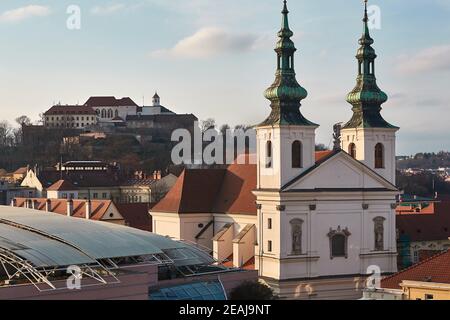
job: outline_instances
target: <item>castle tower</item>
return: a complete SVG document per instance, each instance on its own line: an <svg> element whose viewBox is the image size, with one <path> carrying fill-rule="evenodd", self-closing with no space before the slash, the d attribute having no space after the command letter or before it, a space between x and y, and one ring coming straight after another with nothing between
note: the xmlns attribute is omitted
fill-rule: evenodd
<svg viewBox="0 0 450 320"><path fill-rule="evenodd" d="M375 73L375 60L377 56L372 46L374 42L370 35L368 24L367 0L365 2L365 10L363 22L363 34L359 41L360 47L357 52L358 68L357 84L351 93L348 94L347 100L353 107L353 116L350 121L345 124L342 129L342 149L347 152L356 159L362 162L370 168L374 170L390 182L395 185L396 168L395 162L396 148L396 132L400 129L386 122L380 113L382 109L381 105L389 100L387 96L377 85Z"/></svg>
<svg viewBox="0 0 450 320"><path fill-rule="evenodd" d="M161 105L160 102L160 98L158 94L156 92L152 99L152 103L154 107L159 107Z"/></svg>
<svg viewBox="0 0 450 320"><path fill-rule="evenodd" d="M293 34L289 27L287 1L285 1L282 13L282 27L278 34L279 39L275 51L277 55L277 68L275 81L265 92L265 96L271 103L272 112L268 118L256 128L257 132L258 164L258 189L280 189L287 183L307 169L314 165L315 159L315 130L319 127L305 118L300 111L301 101L307 97L307 91L297 82L294 61L294 55L297 50L291 38Z"/></svg>

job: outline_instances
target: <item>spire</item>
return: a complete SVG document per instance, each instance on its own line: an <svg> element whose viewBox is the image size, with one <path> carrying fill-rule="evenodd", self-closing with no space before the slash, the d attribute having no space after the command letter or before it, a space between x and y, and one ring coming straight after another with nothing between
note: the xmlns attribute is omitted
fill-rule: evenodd
<svg viewBox="0 0 450 320"><path fill-rule="evenodd" d="M277 54L277 68L275 81L265 92L265 97L271 101L272 114L259 126L274 125L294 125L315 126L317 125L307 120L300 112L301 101L307 97L308 93L297 81L294 65L294 55L297 50L294 43L291 39L294 33L290 30L289 23L287 1L283 0L284 4L282 12L282 22L281 29L278 33L279 38L275 50Z"/></svg>
<svg viewBox="0 0 450 320"><path fill-rule="evenodd" d="M388 97L377 85L375 73L375 60L377 56L372 46L374 42L370 35L368 23L369 20L367 6L367 0L364 0L365 6L363 22L363 32L362 36L359 40L360 48L358 49L356 57L358 61L358 70L357 83L354 89L347 95L347 102L353 106L353 116L351 120L343 126L343 129L354 128L364 128L368 127L377 128L397 128L384 120L380 113L382 109L381 105L387 101Z"/></svg>

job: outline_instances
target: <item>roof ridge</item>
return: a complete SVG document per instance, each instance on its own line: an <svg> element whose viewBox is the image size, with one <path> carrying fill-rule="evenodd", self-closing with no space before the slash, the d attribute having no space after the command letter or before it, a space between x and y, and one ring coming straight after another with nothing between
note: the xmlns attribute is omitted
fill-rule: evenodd
<svg viewBox="0 0 450 320"><path fill-rule="evenodd" d="M406 272L417 268L422 265L432 260L436 259L441 256L446 255L444 254L450 253L450 249L448 249L446 250L441 252L426 259L407 268L391 275L386 277L387 278L382 279L382 282L393 278Z"/></svg>

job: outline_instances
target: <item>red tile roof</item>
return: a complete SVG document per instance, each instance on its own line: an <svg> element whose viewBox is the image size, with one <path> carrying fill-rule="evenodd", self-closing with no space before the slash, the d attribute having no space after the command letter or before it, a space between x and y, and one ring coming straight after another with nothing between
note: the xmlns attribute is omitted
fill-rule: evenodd
<svg viewBox="0 0 450 320"><path fill-rule="evenodd" d="M77 187L76 187L70 182L66 180L59 180L48 188L47 187L47 191L70 191L77 190Z"/></svg>
<svg viewBox="0 0 450 320"><path fill-rule="evenodd" d="M100 96L98 97L90 97L85 104L86 106L93 107L110 107L129 106L133 106L138 107L138 106L131 98L127 97L121 99L117 99L113 96Z"/></svg>
<svg viewBox="0 0 450 320"><path fill-rule="evenodd" d="M113 204L111 200L91 200L91 211L90 220L101 220L107 212L111 205ZM63 199L49 199L51 206L51 212L56 213L63 215L67 215L67 200ZM46 205L47 199L43 198L28 199L22 198L16 198L16 207L25 207L26 201L29 200L34 201L36 210L46 211ZM73 212L72 216L79 218L86 218L86 200L73 200Z"/></svg>
<svg viewBox="0 0 450 320"><path fill-rule="evenodd" d="M116 206L122 216L124 217L126 225L130 226L130 227L146 231L152 232L152 219L148 211L154 206L151 204L137 203L135 204L116 204Z"/></svg>
<svg viewBox="0 0 450 320"><path fill-rule="evenodd" d="M226 172L219 192L217 196L213 210L214 213L232 213L256 215L257 211L256 202L256 196L251 192L256 189L257 182L257 178L256 174L257 170L257 166L252 164L233 164L228 167Z"/></svg>
<svg viewBox="0 0 450 320"><path fill-rule="evenodd" d="M74 105L76 106L62 105L56 105L49 109L44 115L96 115L96 112L90 107L86 106L82 106Z"/></svg>
<svg viewBox="0 0 450 320"><path fill-rule="evenodd" d="M331 154L334 151L328 150L326 151L319 151L315 152L315 161L317 162Z"/></svg>
<svg viewBox="0 0 450 320"><path fill-rule="evenodd" d="M442 201L434 204L434 214L420 214L398 215L396 217L397 228L401 236L405 235L409 236L410 241L420 241L443 240L447 240L450 236L450 200L440 200Z"/></svg>
<svg viewBox="0 0 450 320"><path fill-rule="evenodd" d="M447 251L430 258L409 268L384 279L381 282L381 288L397 289L401 289L400 284L404 280L424 282L445 283L450 284L450 251Z"/></svg>
<svg viewBox="0 0 450 320"><path fill-rule="evenodd" d="M215 199L220 189L223 178L225 174L226 170L222 169L186 169L178 179L174 186L169 192L164 199L159 202L151 211L158 212L181 213L208 213L212 210Z"/></svg>

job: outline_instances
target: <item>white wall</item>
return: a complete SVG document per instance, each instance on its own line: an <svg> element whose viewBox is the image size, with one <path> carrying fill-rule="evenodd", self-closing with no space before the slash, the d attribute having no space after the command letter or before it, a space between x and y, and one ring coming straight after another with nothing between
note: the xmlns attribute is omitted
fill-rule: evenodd
<svg viewBox="0 0 450 320"><path fill-rule="evenodd" d="M342 149L347 152L351 143L355 143L356 147L357 155L356 159L361 161L380 175L393 184L396 185L396 163L395 159L396 155L396 133L397 129L385 129L377 128L361 129L358 128L354 129L346 129L342 130ZM375 146L380 142L384 147L384 168L380 169L375 169Z"/></svg>
<svg viewBox="0 0 450 320"><path fill-rule="evenodd" d="M289 126L291 127L265 127L257 128L257 140L258 166L258 188L280 188L309 168L315 164L315 133L316 127ZM303 168L292 168L292 144L297 140L301 142L303 147L302 162ZM266 145L269 140L272 142L273 152L272 168L266 168Z"/></svg>

